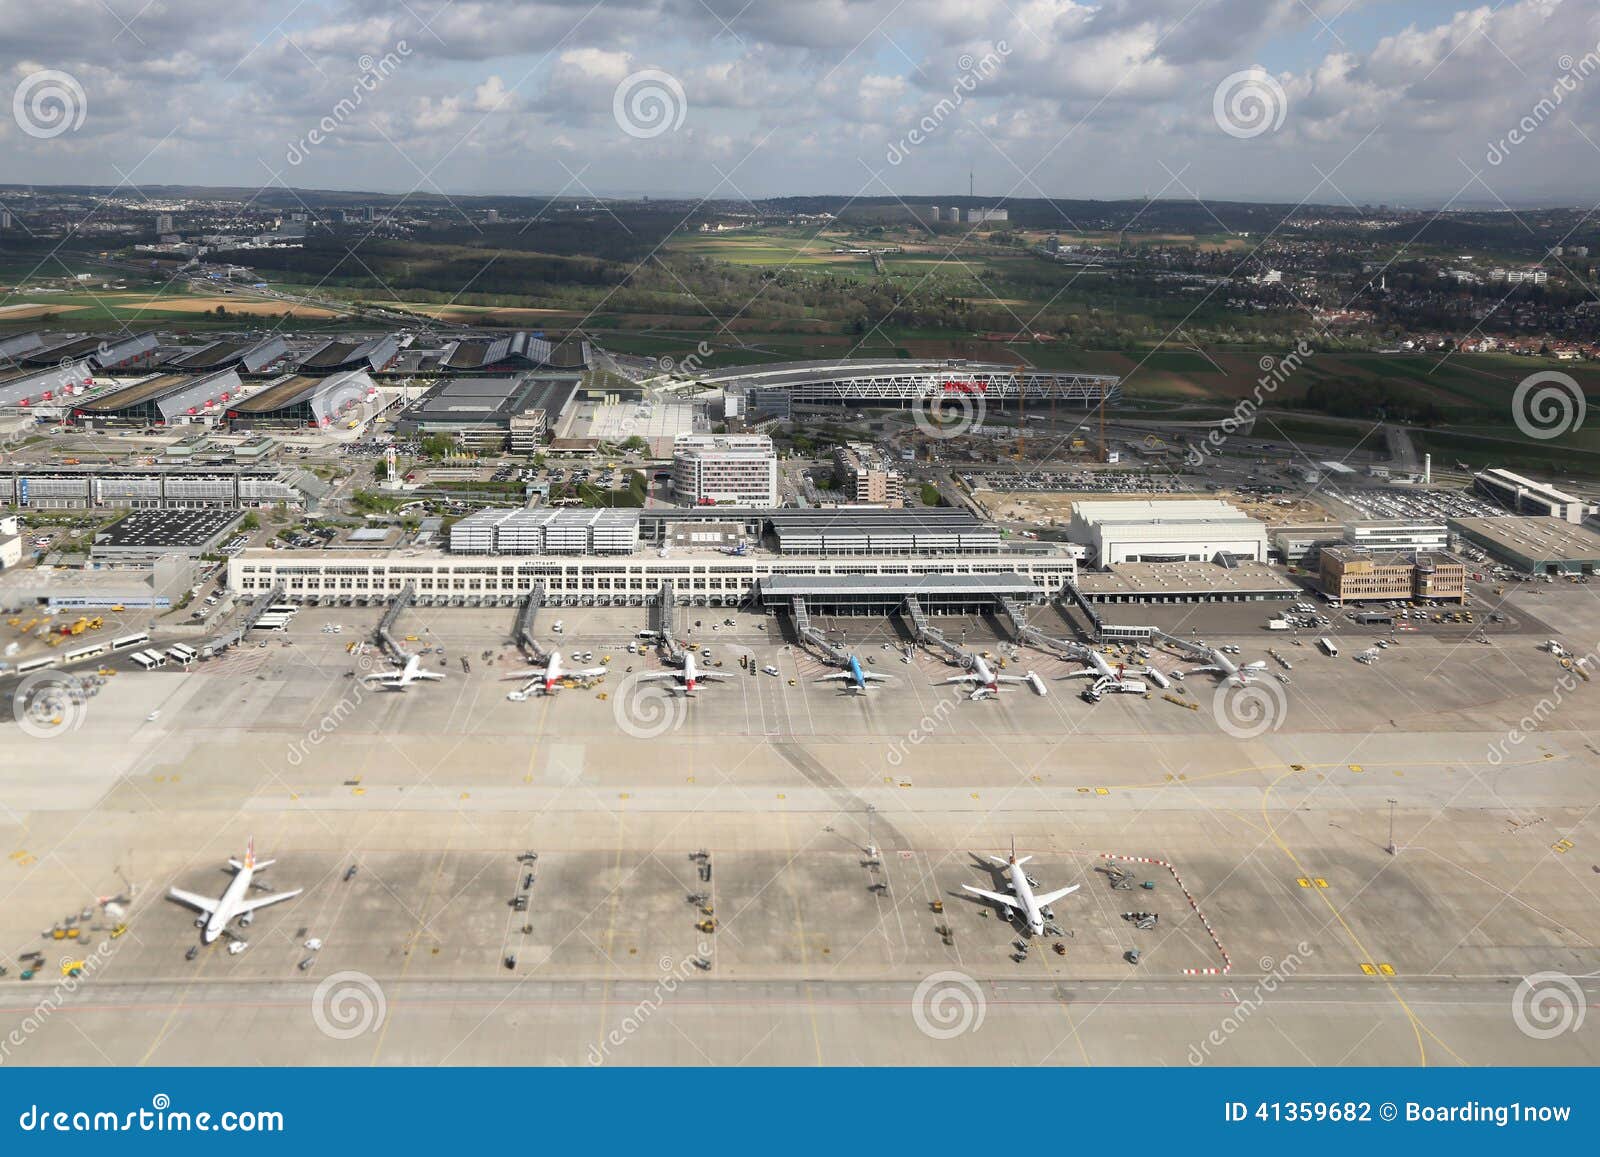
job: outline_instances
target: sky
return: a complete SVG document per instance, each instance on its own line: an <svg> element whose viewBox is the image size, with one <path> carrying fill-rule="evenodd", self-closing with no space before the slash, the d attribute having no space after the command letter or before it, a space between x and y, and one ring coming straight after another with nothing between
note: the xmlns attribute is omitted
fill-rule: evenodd
<svg viewBox="0 0 1600 1157"><path fill-rule="evenodd" d="M1593 206L1600 198L1600 5L1590 0L1511 0L1475 8L1423 0L796 0L339 0L223 5L214 0L0 0L0 96L11 95L9 117L0 110L0 183L274 186L409 193L745 198L821 194L929 200L974 189L981 197L1155 197L1420 207Z"/></svg>

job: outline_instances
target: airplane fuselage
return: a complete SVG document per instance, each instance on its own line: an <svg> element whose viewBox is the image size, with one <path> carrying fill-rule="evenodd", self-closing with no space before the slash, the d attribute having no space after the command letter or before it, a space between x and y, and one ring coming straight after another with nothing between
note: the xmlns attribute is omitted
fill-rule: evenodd
<svg viewBox="0 0 1600 1157"><path fill-rule="evenodd" d="M1013 859L1008 864L1008 875L1012 889L1022 907L1030 932L1035 936L1043 936L1044 924L1042 913L1036 901L1023 866Z"/></svg>
<svg viewBox="0 0 1600 1157"><path fill-rule="evenodd" d="M254 875L254 865L248 863L237 870L220 900L216 909L207 920L203 928L202 939L207 943L215 941L226 929L228 925L239 914L239 907L248 895Z"/></svg>

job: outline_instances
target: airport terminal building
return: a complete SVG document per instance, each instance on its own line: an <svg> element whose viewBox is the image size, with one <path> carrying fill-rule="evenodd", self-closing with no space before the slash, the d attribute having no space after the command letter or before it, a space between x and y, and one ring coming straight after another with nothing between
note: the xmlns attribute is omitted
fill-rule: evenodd
<svg viewBox="0 0 1600 1157"><path fill-rule="evenodd" d="M278 588L290 600L348 603L387 602L410 584L420 605L512 606L522 601L538 582L544 585L546 604L558 606L642 606L655 604L664 583L670 581L678 605L733 607L759 598L764 580L806 576L878 576L911 590L927 576L971 576L990 589L1032 591L1035 601L1056 596L1076 574L1075 559L1068 553L1044 552L909 557L797 556L762 552L736 556L713 550L668 555L647 551L624 556L525 555L497 556L399 553L383 557L318 550L248 550L229 561L229 588L240 594L259 594Z"/></svg>

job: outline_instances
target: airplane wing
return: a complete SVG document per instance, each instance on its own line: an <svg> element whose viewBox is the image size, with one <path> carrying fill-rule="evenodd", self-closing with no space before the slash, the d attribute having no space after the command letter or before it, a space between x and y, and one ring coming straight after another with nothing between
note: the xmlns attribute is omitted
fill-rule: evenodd
<svg viewBox="0 0 1600 1157"><path fill-rule="evenodd" d="M893 677L888 675L870 672L863 672L863 678L869 682L882 681L890 681Z"/></svg>
<svg viewBox="0 0 1600 1157"><path fill-rule="evenodd" d="M296 889L292 891L274 894L258 899L245 902L238 906L238 911L242 914L295 897L302 893L304 889Z"/></svg>
<svg viewBox="0 0 1600 1157"><path fill-rule="evenodd" d="M674 679L680 677L678 672L674 671L664 671L660 672L648 672L639 674L633 677L640 681L663 679Z"/></svg>
<svg viewBox="0 0 1600 1157"><path fill-rule="evenodd" d="M725 680L730 678L731 676L725 673L711 672L698 672L696 678L701 681L708 680Z"/></svg>
<svg viewBox="0 0 1600 1157"><path fill-rule="evenodd" d="M214 913L218 906L218 901L212 898L202 896L173 887L169 889L169 898L209 914Z"/></svg>
<svg viewBox="0 0 1600 1157"><path fill-rule="evenodd" d="M1078 890L1081 885L1073 885L1035 896L1035 903L1041 907L1047 906L1060 899Z"/></svg>
<svg viewBox="0 0 1600 1157"><path fill-rule="evenodd" d="M1205 673L1222 673L1222 667L1215 665L1203 665L1191 669L1188 673L1192 674Z"/></svg>
<svg viewBox="0 0 1600 1157"><path fill-rule="evenodd" d="M416 671L413 677L417 679L436 681L441 681L446 678L446 674L441 672L434 672Z"/></svg>
<svg viewBox="0 0 1600 1157"><path fill-rule="evenodd" d="M1267 664L1265 660L1259 660L1246 664L1242 665L1241 670L1251 671L1258 670L1262 670L1266 668Z"/></svg>
<svg viewBox="0 0 1600 1157"><path fill-rule="evenodd" d="M363 681L381 683L385 685L395 685L401 683L402 675L396 672L372 673L362 676Z"/></svg>
<svg viewBox="0 0 1600 1157"><path fill-rule="evenodd" d="M839 672L819 677L816 681L821 682L851 679L854 677L848 672Z"/></svg>
<svg viewBox="0 0 1600 1157"><path fill-rule="evenodd" d="M506 672L502 674L502 679L507 681L519 679L542 679L545 675L545 669L540 668L520 671Z"/></svg>
<svg viewBox="0 0 1600 1157"><path fill-rule="evenodd" d="M981 682L980 677L974 674L963 674L941 681L945 684L962 683Z"/></svg>
<svg viewBox="0 0 1600 1157"><path fill-rule="evenodd" d="M1020 676L1000 674L996 674L994 678L996 682L1012 683L1017 684L1028 682L1025 676Z"/></svg>
<svg viewBox="0 0 1600 1157"><path fill-rule="evenodd" d="M1085 678L1094 678L1099 676L1100 672L1092 667L1081 670L1060 677L1064 679Z"/></svg>
<svg viewBox="0 0 1600 1157"><path fill-rule="evenodd" d="M593 667L564 672L564 675L576 678L596 678L607 674L609 670L607 667Z"/></svg>
<svg viewBox="0 0 1600 1157"><path fill-rule="evenodd" d="M1015 909L1021 910L1022 906L1014 897L1010 897L994 892L967 885L962 885L965 890L990 900Z"/></svg>

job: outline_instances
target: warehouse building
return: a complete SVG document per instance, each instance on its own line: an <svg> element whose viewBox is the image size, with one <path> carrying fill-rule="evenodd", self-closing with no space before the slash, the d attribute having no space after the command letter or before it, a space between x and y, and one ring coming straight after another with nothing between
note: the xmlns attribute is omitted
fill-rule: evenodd
<svg viewBox="0 0 1600 1157"><path fill-rule="evenodd" d="M528 331L518 332L488 339L471 339L455 342L447 347L439 363L439 370L450 373L485 373L502 375L543 368L552 365L553 348L550 342Z"/></svg>
<svg viewBox="0 0 1600 1157"><path fill-rule="evenodd" d="M92 394L103 388L94 383L94 368L86 360L61 364L49 370L22 371L0 378L0 408L8 411L33 413L58 410L73 398Z"/></svg>
<svg viewBox="0 0 1600 1157"><path fill-rule="evenodd" d="M396 432L404 437L441 434L457 438L464 446L492 450L509 449L512 453L529 454L535 452L572 401L581 377L577 373L525 374L495 377L457 377L440 381L396 418Z"/></svg>
<svg viewBox="0 0 1600 1157"><path fill-rule="evenodd" d="M1266 525L1228 503L1210 499L1085 500L1074 504L1068 531L1070 540L1084 545L1095 562L1102 567L1125 562L1210 561L1222 553L1241 560L1266 561L1268 550Z"/></svg>
<svg viewBox="0 0 1600 1157"><path fill-rule="evenodd" d="M163 426L212 421L222 414L227 403L242 392L242 383L236 370L228 369L200 376L173 374L155 376L89 400L72 403L72 418L75 423L92 428L129 425Z"/></svg>
<svg viewBox="0 0 1600 1157"><path fill-rule="evenodd" d="M354 423L357 427L369 420L380 408L379 391L367 371L353 370L322 377L296 375L279 378L253 394L231 403L225 412L228 423L234 429L282 428L307 428L324 429Z"/></svg>
<svg viewBox="0 0 1600 1157"><path fill-rule="evenodd" d="M1588 575L1600 572L1600 535L1585 526L1572 523L1558 517L1526 517L1509 516L1490 518L1460 518L1451 520L1451 526L1462 539L1475 544L1493 556L1527 574L1550 575Z"/></svg>
<svg viewBox="0 0 1600 1157"><path fill-rule="evenodd" d="M672 476L673 491L679 501L693 505L729 504L773 507L778 505L777 459L771 438L766 435L679 435L674 442Z"/></svg>
<svg viewBox="0 0 1600 1157"><path fill-rule="evenodd" d="M166 363L166 368L174 372L189 373L231 368L248 375L262 375L273 364L287 357L289 352L287 342L282 337L270 337L256 342L247 339L212 342L195 350L186 350Z"/></svg>
<svg viewBox="0 0 1600 1157"><path fill-rule="evenodd" d="M154 336L146 335L125 335L110 339L92 336L80 337L41 346L15 358L18 364L25 368L41 368L81 361L89 363L98 374L118 370L128 370L154 364L158 353L158 344Z"/></svg>
<svg viewBox="0 0 1600 1157"><path fill-rule="evenodd" d="M1328 598L1346 602L1381 600L1430 600L1464 602L1466 597L1466 566L1461 560L1442 552L1373 552L1354 547L1324 547L1320 557L1320 586Z"/></svg>
<svg viewBox="0 0 1600 1157"><path fill-rule="evenodd" d="M331 340L320 346L301 361L299 368L301 374L316 376L358 370L377 372L386 369L399 353L399 338L393 335L384 335L362 342L348 342Z"/></svg>
<svg viewBox="0 0 1600 1157"><path fill-rule="evenodd" d="M214 552L231 536L242 515L236 511L197 509L137 510L94 534L89 557L98 562L150 561L167 555L178 555L191 558Z"/></svg>
<svg viewBox="0 0 1600 1157"><path fill-rule="evenodd" d="M1495 468L1474 475L1477 489L1514 513L1558 518L1570 523L1582 523L1588 515L1595 512L1595 507L1572 495L1507 470Z"/></svg>
<svg viewBox="0 0 1600 1157"><path fill-rule="evenodd" d="M38 331L0 336L0 365L14 364L17 359L43 347L45 343L42 335Z"/></svg>

